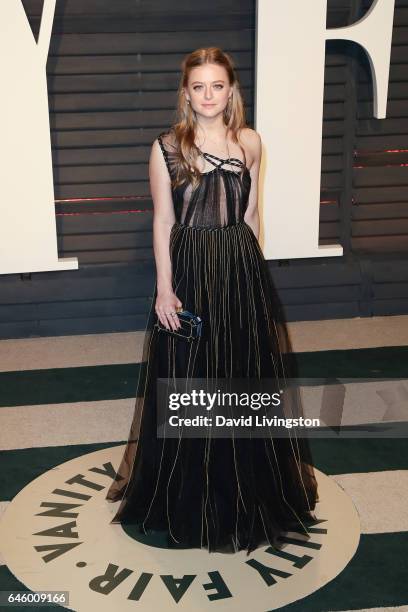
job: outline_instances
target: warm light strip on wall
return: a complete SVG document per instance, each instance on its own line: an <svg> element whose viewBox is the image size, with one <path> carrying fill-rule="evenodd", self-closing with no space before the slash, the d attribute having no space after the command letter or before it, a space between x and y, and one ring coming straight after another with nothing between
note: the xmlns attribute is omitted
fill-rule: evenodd
<svg viewBox="0 0 408 612"><path fill-rule="evenodd" d="M354 157L357 157L363 155L365 156L370 155L394 154L403 153L408 153L408 149L396 149L374 150L368 150L363 149L359 150L354 150Z"/></svg>
<svg viewBox="0 0 408 612"><path fill-rule="evenodd" d="M120 200L124 201L131 200L138 200L145 199L149 197L148 195L144 196L138 196L121 196L105 197L83 198L78 198L56 199L54 203L75 202L80 202L109 201L115 201Z"/></svg>
<svg viewBox="0 0 408 612"><path fill-rule="evenodd" d="M88 212L75 212L69 213L65 212L61 213L56 213L56 216L75 216L87 214L88 215L110 215L121 214L136 213L140 213L153 212L150 210L133 210L129 209L131 210L114 211L110 211Z"/></svg>

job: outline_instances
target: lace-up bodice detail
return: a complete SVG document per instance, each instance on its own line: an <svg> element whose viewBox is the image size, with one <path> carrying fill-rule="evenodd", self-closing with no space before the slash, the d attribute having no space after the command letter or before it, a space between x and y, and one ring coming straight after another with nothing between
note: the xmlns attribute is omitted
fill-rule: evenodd
<svg viewBox="0 0 408 612"><path fill-rule="evenodd" d="M173 200L176 219L179 224L201 227L222 227L242 222L247 205L251 184L251 179L249 171L244 162L237 158L231 157L224 159L210 153L200 151L202 157L206 163L197 187L193 189L191 184L186 183L173 189ZM178 160L175 136L171 130L160 134L158 139L171 179L175 178Z"/></svg>

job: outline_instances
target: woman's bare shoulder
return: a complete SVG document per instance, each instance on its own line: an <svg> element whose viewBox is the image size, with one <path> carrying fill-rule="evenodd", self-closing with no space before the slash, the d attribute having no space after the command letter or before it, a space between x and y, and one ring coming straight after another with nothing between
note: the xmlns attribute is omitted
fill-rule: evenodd
<svg viewBox="0 0 408 612"><path fill-rule="evenodd" d="M239 138L244 145L250 148L258 148L261 143L261 137L257 131L249 127L243 127L239 132Z"/></svg>
<svg viewBox="0 0 408 612"><path fill-rule="evenodd" d="M262 144L261 138L257 131L249 127L245 127L240 130L238 136L239 140L253 162L261 157Z"/></svg>

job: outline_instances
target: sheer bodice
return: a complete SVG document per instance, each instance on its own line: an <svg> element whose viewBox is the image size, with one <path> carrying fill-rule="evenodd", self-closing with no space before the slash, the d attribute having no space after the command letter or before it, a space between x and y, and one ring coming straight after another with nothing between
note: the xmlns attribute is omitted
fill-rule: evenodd
<svg viewBox="0 0 408 612"><path fill-rule="evenodd" d="M243 222L251 185L251 177L248 169L243 161L233 157L222 159L209 153L199 151L206 166L210 169L201 173L200 183L194 190L190 184L184 184L172 189L175 214L177 223L189 226L210 227L223 227ZM174 134L170 131L161 133L158 139L171 179L175 178L176 165L178 161Z"/></svg>

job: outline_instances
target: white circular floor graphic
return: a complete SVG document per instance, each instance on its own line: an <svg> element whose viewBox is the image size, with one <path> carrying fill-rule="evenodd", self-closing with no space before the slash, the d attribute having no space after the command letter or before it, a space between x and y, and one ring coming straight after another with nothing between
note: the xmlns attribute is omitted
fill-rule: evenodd
<svg viewBox="0 0 408 612"><path fill-rule="evenodd" d="M107 490L124 451L123 445L90 453L64 463L38 477L21 490L9 505L0 524L1 552L10 571L31 591L69 591L69 603L65 608L81 612L93 610L123 612L138 609L143 611L170 610L189 611L226 611L249 610L260 612L275 609L302 598L317 590L339 574L353 557L359 542L360 524L357 512L351 500L333 479L316 470L320 500L315 511L320 522L314 526L309 540L300 534L288 532L285 547L277 554L268 546L259 548L247 556L245 550L234 554L210 553L203 549L170 549L154 547L140 542L127 535L120 524L109 524L120 502L112 503L105 500Z"/></svg>

